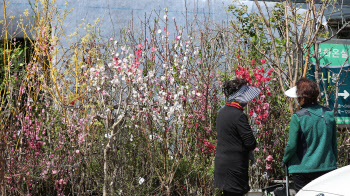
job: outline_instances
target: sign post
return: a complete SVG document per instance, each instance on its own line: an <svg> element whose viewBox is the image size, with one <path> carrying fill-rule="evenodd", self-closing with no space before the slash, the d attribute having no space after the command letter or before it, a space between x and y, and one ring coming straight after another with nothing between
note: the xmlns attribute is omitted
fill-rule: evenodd
<svg viewBox="0 0 350 196"><path fill-rule="evenodd" d="M348 58L350 47L350 40L341 40L331 40L318 45L318 50L320 66L321 82L320 86L321 90L321 94L323 98L325 97L324 93L330 93L328 99L330 108L334 109L335 101L337 109L336 120L338 125L350 126L350 72L350 58ZM315 71L315 59L310 57L310 64L314 65L309 67L309 78L313 79ZM336 96L335 92L337 82L338 84L338 91ZM313 48L310 49L313 51Z"/></svg>

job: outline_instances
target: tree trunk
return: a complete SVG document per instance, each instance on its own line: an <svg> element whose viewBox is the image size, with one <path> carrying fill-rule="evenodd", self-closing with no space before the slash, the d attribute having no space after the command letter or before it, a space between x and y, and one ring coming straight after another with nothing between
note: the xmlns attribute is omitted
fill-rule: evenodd
<svg viewBox="0 0 350 196"><path fill-rule="evenodd" d="M109 142L104 150L104 179L103 192L103 196L107 196L109 194L107 194L108 178L108 162L107 164L108 157L109 147L110 149Z"/></svg>

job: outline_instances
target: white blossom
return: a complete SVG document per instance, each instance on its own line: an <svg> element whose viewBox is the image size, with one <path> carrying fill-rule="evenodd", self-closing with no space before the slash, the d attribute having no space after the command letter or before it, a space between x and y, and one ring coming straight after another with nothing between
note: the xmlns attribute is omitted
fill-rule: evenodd
<svg viewBox="0 0 350 196"><path fill-rule="evenodd" d="M138 182L140 185L146 180L142 177L139 177Z"/></svg>

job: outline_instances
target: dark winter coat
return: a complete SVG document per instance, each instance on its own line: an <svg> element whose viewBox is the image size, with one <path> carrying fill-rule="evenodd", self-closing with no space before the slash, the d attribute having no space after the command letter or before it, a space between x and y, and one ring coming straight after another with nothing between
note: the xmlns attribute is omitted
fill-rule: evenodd
<svg viewBox="0 0 350 196"><path fill-rule="evenodd" d="M256 141L250 126L246 115L238 108L229 106L224 106L219 112L216 120L217 138L217 146L215 160L214 183L214 187L231 192L244 194L248 192L250 189L248 182L248 170L249 162L248 155L249 151L255 149L256 145Z"/></svg>

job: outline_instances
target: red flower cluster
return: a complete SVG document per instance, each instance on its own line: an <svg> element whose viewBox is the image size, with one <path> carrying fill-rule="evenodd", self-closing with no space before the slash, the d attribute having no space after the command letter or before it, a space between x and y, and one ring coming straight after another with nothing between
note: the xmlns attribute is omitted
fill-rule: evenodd
<svg viewBox="0 0 350 196"><path fill-rule="evenodd" d="M259 69L256 67L253 68L247 67L238 66L235 71L237 77L246 79L248 81L249 85L257 87L261 89L260 97L255 99L251 102L250 101L249 105L251 109L249 112L249 116L255 118L255 123L261 127L262 123L266 121L269 115L269 103L267 103L266 97L271 95L270 88L267 83L271 80L271 76L274 71L273 67L267 71L267 74L264 68ZM252 60L252 64L256 63L254 62L256 61ZM265 63L265 61L261 60L262 63Z"/></svg>
<svg viewBox="0 0 350 196"><path fill-rule="evenodd" d="M202 142L203 142L204 146L204 148L200 149L203 151L201 152L208 153L215 153L216 151L216 149L214 145L205 139L203 140L199 138L199 141ZM198 143L197 142L197 147L201 148L200 147L200 144Z"/></svg>

